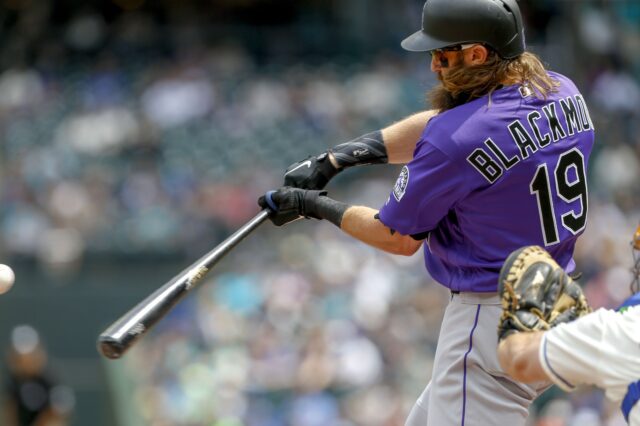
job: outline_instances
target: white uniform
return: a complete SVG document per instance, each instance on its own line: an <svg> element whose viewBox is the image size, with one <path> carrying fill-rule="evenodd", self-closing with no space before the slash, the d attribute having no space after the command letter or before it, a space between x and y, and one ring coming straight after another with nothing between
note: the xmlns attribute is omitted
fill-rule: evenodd
<svg viewBox="0 0 640 426"><path fill-rule="evenodd" d="M635 306L622 313L612 310L600 309L574 322L560 325L545 333L540 346L539 357L542 367L555 384L567 391L573 391L576 386L584 384L597 386L605 391L606 396L614 402L622 404L625 397L630 400L634 391L630 389L630 384L637 392L640 385L640 306ZM628 417L629 425L640 426L640 402L634 405Z"/></svg>

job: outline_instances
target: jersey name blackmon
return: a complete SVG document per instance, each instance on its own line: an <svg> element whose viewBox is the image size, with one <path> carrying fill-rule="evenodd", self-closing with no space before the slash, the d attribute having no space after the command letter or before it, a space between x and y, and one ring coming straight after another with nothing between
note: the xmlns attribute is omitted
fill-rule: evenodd
<svg viewBox="0 0 640 426"><path fill-rule="evenodd" d="M478 147L467 157L467 161L490 183L494 183L507 170L536 152L577 133L593 130L593 124L585 102L581 95L574 95L547 104L538 110L530 112L527 116L526 121L518 119L510 123L507 128L512 140L518 148L516 155L508 157L490 137L485 138L484 147ZM546 130L541 130L540 122L547 123Z"/></svg>

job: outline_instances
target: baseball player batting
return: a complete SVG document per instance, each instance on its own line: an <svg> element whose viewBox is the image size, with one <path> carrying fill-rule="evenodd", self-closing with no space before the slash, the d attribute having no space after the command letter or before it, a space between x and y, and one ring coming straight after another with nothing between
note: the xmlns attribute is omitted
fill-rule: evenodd
<svg viewBox="0 0 640 426"><path fill-rule="evenodd" d="M259 205L272 208L271 222L279 226L301 217L328 220L346 233L370 245L394 254L411 255L424 245L424 259L428 274L452 292L443 320L430 381L409 414L407 426L449 426L525 425L530 403L548 383L526 385L513 380L501 369L496 355L497 341L495 329L501 310L497 287L500 268L509 254L519 247L535 244L545 247L568 272L574 268L572 256L576 240L585 228L588 208L586 168L594 140L594 129L584 99L572 81L561 74L547 71L536 55L526 51L522 19L516 0L427 0L423 8L422 28L401 43L408 51L429 52L431 69L440 81L429 94L433 109L418 113L388 127L368 134L291 165L285 174L285 186L260 198ZM385 204L378 210L332 200L322 189L333 176L351 166L382 163L405 164Z"/></svg>
<svg viewBox="0 0 640 426"><path fill-rule="evenodd" d="M594 385L603 389L609 399L620 404L623 415L631 426L640 426L640 306L640 293L636 293L623 304L619 310L600 309L586 316L584 299L579 288L545 250L535 246L518 249L506 260L500 279L500 286L504 310L499 327L500 344L497 351L501 367L514 379L525 382L550 380L566 391L574 391L578 385ZM575 322L566 323L580 316Z"/></svg>

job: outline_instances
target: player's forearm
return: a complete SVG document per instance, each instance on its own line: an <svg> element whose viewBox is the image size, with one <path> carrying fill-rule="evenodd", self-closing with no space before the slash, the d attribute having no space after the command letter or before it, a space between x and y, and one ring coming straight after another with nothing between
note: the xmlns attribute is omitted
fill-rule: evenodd
<svg viewBox="0 0 640 426"><path fill-rule="evenodd" d="M314 218L326 220L337 226L349 235L361 241L377 248L394 254L411 255L415 253L422 243L409 236L405 236L392 231L376 218L377 210L362 206L352 206L328 197L326 191L310 190L284 187L276 191L272 191L259 198L258 203L262 208L267 208L271 210L270 220L277 226L282 226L300 217Z"/></svg>
<svg viewBox="0 0 640 426"><path fill-rule="evenodd" d="M437 110L428 110L410 116L383 129L382 134L387 153L389 163L394 164L405 164L412 160L416 144L430 119L437 114Z"/></svg>
<svg viewBox="0 0 640 426"><path fill-rule="evenodd" d="M351 141L335 146L328 151L331 164L339 170L358 165L387 163L398 164L405 164L412 159L416 144L428 121L438 113L434 110L428 110L410 116L383 129L363 135Z"/></svg>
<svg viewBox="0 0 640 426"><path fill-rule="evenodd" d="M549 380L540 363L539 358L539 348L543 332L520 332L508 336L499 343L498 350L498 356L499 362L504 371L515 380L525 383L530 383L540 381Z"/></svg>
<svg viewBox="0 0 640 426"><path fill-rule="evenodd" d="M373 164L403 164L412 160L416 144L420 137L421 133L428 122L437 113L432 110L418 113L408 117L383 129L362 135L350 141L337 145L322 153L291 164L287 169L284 176L284 186L314 190L323 189L331 179L344 170L351 167Z"/></svg>
<svg viewBox="0 0 640 426"><path fill-rule="evenodd" d="M422 243L421 241L417 241L410 237L393 232L379 220L375 218L377 210L368 207L360 206L350 206L344 213L340 224L340 228L349 235L367 244L390 253L410 256L418 250Z"/></svg>

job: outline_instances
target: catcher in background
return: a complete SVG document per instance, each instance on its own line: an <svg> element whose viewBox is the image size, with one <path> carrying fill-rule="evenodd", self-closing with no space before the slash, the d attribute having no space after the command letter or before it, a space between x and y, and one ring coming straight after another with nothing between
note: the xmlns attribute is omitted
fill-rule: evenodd
<svg viewBox="0 0 640 426"><path fill-rule="evenodd" d="M530 245L513 252L505 262L500 275L499 287L504 311L498 326L499 347L497 351L500 365L513 379L526 383L550 380L566 391L572 391L579 385L594 385L605 390L606 397L620 404L625 418L631 426L640 426L640 351L640 293L636 293L617 310L599 309L591 313L580 288L543 248ZM640 249L637 238L633 246Z"/></svg>

